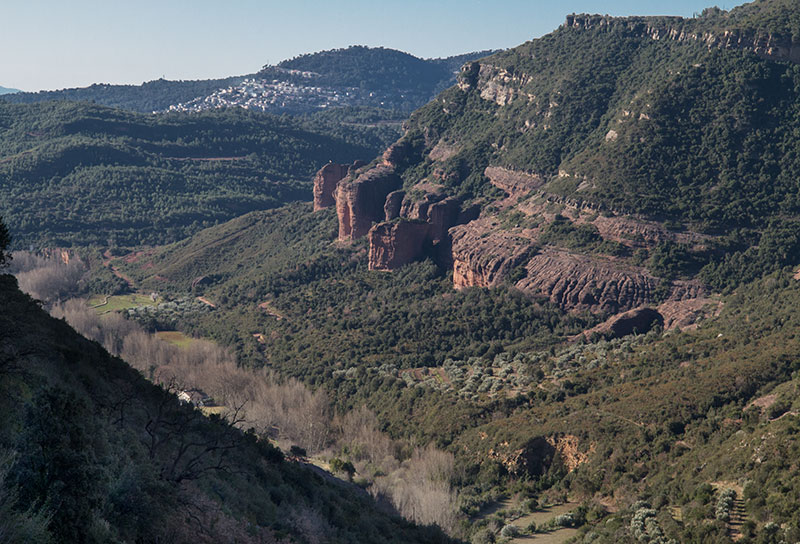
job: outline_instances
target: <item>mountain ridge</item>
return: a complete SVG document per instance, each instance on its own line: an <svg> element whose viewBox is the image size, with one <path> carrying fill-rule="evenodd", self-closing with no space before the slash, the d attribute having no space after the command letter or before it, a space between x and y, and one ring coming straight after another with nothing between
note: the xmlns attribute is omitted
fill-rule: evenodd
<svg viewBox="0 0 800 544"><path fill-rule="evenodd" d="M339 182L346 207L337 202L344 240L361 237L376 222L383 233L373 238L373 253L387 255L382 248L403 247L404 255L421 255L424 242L386 238L380 219L431 222L429 207L448 198L459 200L462 210L477 203L482 209L480 219L470 221L456 213L450 215L451 241L437 244L438 260L454 270L456 287L497 285L518 270L517 287L533 296L544 296L566 308L620 312L642 305L672 304L708 295L708 287L725 289L789 263L798 246L792 225L800 216L794 197L800 164L795 161L798 89L794 42L752 28L768 13L749 4L727 13L710 10L697 19L571 15L557 31L512 49L464 65L457 84L414 113L406 125L406 134L373 163L372 170L362 170ZM785 2L755 3L756 7L789 8ZM399 213L389 214L391 198L400 198ZM769 254L757 248L777 244L784 248ZM734 263L749 260L747 271L736 272ZM532 281L527 278L563 277L563 281ZM403 183L383 181L400 174ZM735 20L743 31L727 30ZM353 236L347 225L361 224Z"/></svg>
<svg viewBox="0 0 800 544"><path fill-rule="evenodd" d="M21 92L11 96L4 96L4 100L14 103L32 103L55 100L85 101L144 113L161 112L173 109L192 109L192 104L197 104L197 109L205 109L202 105L205 101L212 100L216 92L237 87L246 80L263 80L265 84L279 81L290 87L270 89L277 97L302 92L291 87L299 83L307 83L303 78L286 72L295 63L311 62L328 74L335 74L335 64L343 52L354 51L372 58L371 70L370 63L351 73L350 85L343 85L343 79L334 77L335 87L341 95L344 88L360 89L360 83L375 76L375 62L388 75L398 70L401 64L387 64L389 58L408 60L417 65L418 71L404 76L411 76L411 84L416 94L408 99L386 85L368 89L364 96L355 100L345 101L340 105L382 107L381 99L370 97L369 92L381 92L387 109L400 107L407 112L423 104L425 100L446 86L458 67L453 64L490 53L490 51L477 52L439 59L422 59L394 49L354 47L311 53L283 61L276 66L266 66L258 73L207 80L155 80L135 85L94 84L87 87L35 92ZM278 105L260 108L265 111L303 113L316 110L320 107L316 101L309 105L300 103L297 107L287 108ZM332 60L334 65L325 68L325 59ZM409 83L402 76L397 82Z"/></svg>

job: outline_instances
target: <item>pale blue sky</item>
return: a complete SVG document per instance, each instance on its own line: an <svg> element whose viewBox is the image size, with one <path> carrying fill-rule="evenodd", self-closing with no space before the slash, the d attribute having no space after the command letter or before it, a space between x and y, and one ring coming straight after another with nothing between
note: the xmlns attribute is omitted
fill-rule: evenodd
<svg viewBox="0 0 800 544"><path fill-rule="evenodd" d="M201 79L253 73L266 63L273 64L302 53L351 45L386 46L424 57L441 57L477 50L511 47L554 30L569 13L606 13L614 15L690 15L714 4L729 9L745 2L705 0L560 0L391 0L3 0L3 28L0 34L0 85L28 90L55 89L101 83L138 83L162 77L169 79Z"/></svg>

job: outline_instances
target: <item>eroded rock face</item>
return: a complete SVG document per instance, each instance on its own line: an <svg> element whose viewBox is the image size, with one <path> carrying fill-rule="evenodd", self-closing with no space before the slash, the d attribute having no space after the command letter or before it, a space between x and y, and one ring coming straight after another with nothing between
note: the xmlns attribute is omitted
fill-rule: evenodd
<svg viewBox="0 0 800 544"><path fill-rule="evenodd" d="M430 226L428 223L399 220L400 221L379 223L372 227L368 234L370 243L369 256L369 269L386 271L397 269L418 259L423 253Z"/></svg>
<svg viewBox="0 0 800 544"><path fill-rule="evenodd" d="M350 169L350 165L340 164L329 162L318 171L313 182L313 188L314 210L317 211L335 205L334 193L339 182L348 175Z"/></svg>
<svg viewBox="0 0 800 544"><path fill-rule="evenodd" d="M466 213L461 207L461 199L454 197L445 197L434 189L412 200L403 190L393 191L387 196L384 205L384 214L386 221L394 221L400 219L402 223L412 222L425 225L424 229L420 227L412 230L405 226L391 231L391 243L388 242L390 233L384 226L370 234L371 253L370 268L384 270L396 268L420 257L423 253L423 246L430 250L428 254L441 266L445 268L452 266L449 231L452 226L475 219L480 209L469 208ZM401 248L403 257L396 261L388 262L382 255L388 246ZM400 240L408 234L409 240ZM419 236L424 231L424 237Z"/></svg>
<svg viewBox="0 0 800 544"><path fill-rule="evenodd" d="M366 235L374 223L382 221L385 216L384 205L388 194L398 189L402 184L402 179L396 174L392 168L385 166L377 166L361 174L355 179L343 179L336 188L335 196L339 226L339 240L346 240L356 239Z"/></svg>
<svg viewBox="0 0 800 544"><path fill-rule="evenodd" d="M500 462L509 473L516 475L540 476L545 474L556 458L557 453L555 447L544 437L538 437L530 440L519 449L508 451L507 443L502 444L497 448L490 449L488 453L489 458Z"/></svg>
<svg viewBox="0 0 800 544"><path fill-rule="evenodd" d="M429 237L432 242L440 242L448 236L448 230L453 226L458 224L461 211L461 204L460 199L454 197L450 197L430 205L428 209L428 221L430 226Z"/></svg>
<svg viewBox="0 0 800 544"><path fill-rule="evenodd" d="M317 211L335 205L335 191L340 181L346 177L354 175L356 170L366 165L364 161L356 160L353 164L349 165L341 164L330 162L321 168L317 173L313 181L313 194L314 210Z"/></svg>
<svg viewBox="0 0 800 544"><path fill-rule="evenodd" d="M531 258L526 265L527 276L516 283L516 287L532 296L543 296L563 309L599 311L615 313L652 303L659 280L649 275L645 270L630 266L609 258L574 254L566 251L547 247Z"/></svg>
<svg viewBox="0 0 800 544"><path fill-rule="evenodd" d="M540 476L546 473L554 463L564 467L567 471L571 472L587 461L596 448L596 444L590 444L587 451L582 451L579 446L579 439L573 435L564 435L541 436L533 438L524 443L520 448L514 449L506 442L499 444L488 451L488 457L502 464L509 473L517 475Z"/></svg>
<svg viewBox="0 0 800 544"><path fill-rule="evenodd" d="M510 196L522 196L543 185L544 181L541 176L513 170L496 166L490 166L485 169L484 174L490 181L495 186L506 192Z"/></svg>
<svg viewBox="0 0 800 544"><path fill-rule="evenodd" d="M404 140L401 140L391 145L387 148L382 157L384 165L395 168L403 164L407 161L414 155L414 151L409 143Z"/></svg>
<svg viewBox="0 0 800 544"><path fill-rule="evenodd" d="M398 190L390 193L387 197L384 206L385 221L392 221L400 216L401 209L406 193L402 190Z"/></svg>
<svg viewBox="0 0 800 544"><path fill-rule="evenodd" d="M648 36L654 40L694 41L702 44L711 49L741 50L751 52L764 58L800 63L800 44L793 42L790 36L779 36L766 32L750 29L731 29L719 33L693 31L682 28L685 21L681 17L659 18L668 24L658 26L652 24L652 20L644 17L613 18L605 15L568 15L563 27L582 30L611 28L617 26L622 26L633 32Z"/></svg>
<svg viewBox="0 0 800 544"><path fill-rule="evenodd" d="M449 232L452 242L453 282L456 289L474 286L479 287L493 287L499 285L510 273L515 268L526 263L535 248L531 240L495 228L491 221L486 219L479 219L468 224L451 228Z"/></svg>

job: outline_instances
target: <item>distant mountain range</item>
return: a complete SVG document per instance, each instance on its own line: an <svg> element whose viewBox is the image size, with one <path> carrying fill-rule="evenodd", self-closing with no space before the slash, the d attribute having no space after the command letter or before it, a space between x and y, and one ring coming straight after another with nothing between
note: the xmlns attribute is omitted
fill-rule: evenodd
<svg viewBox="0 0 800 544"><path fill-rule="evenodd" d="M157 80L137 85L95 84L89 87L15 94L3 99L16 103L31 103L55 100L82 101L145 113L157 111L198 111L236 106L275 113L305 113L338 106L365 106L409 112L425 103L436 94L454 83L456 73L463 63L489 55L492 51L475 52L441 59L423 59L393 49L354 46L347 48L308 54L284 61L275 66L264 66L258 73L212 80L180 81Z"/></svg>
<svg viewBox="0 0 800 544"><path fill-rule="evenodd" d="M20 90L12 88L8 88L0 86L0 95L11 94L20 92Z"/></svg>

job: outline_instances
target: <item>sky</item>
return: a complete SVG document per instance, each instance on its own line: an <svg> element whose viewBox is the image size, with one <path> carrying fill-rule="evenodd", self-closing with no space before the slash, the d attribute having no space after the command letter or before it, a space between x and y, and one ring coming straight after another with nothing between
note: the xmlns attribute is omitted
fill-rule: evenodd
<svg viewBox="0 0 800 544"><path fill-rule="evenodd" d="M207 79L254 73L266 64L272 64L305 53L354 45L381 46L402 50L423 58L442 57L473 51L512 47L556 29L570 13L598 13L614 15L679 15L688 17L713 4L728 10L745 2L704 0L460 0L44 0L3 0L3 30L0 34L0 85L29 91L82 87L95 83L138 84L163 77L167 79Z"/></svg>

